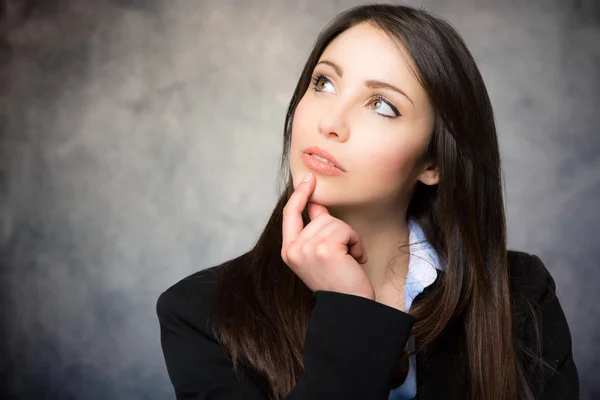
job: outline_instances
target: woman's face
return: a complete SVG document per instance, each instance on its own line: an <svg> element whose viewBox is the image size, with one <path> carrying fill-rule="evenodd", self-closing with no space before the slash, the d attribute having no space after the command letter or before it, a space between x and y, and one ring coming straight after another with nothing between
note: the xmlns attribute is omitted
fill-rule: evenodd
<svg viewBox="0 0 600 400"><path fill-rule="evenodd" d="M423 89L411 74L404 58L410 59L404 46L398 47L383 31L363 23L346 30L327 46L313 72L313 80L319 74L323 76L312 82L298 105L293 119L290 155L290 168L295 188L309 171L315 174L317 182L310 201L327 206L406 205L413 186L418 179L429 185L437 183L436 169L428 169L428 164L416 166L416 162L426 149L434 124L434 112ZM314 146L329 152L346 171L340 175L328 175L313 171L302 158L306 149ZM375 87L367 85L367 81L381 81ZM403 94L393 90L391 86L399 89Z"/></svg>

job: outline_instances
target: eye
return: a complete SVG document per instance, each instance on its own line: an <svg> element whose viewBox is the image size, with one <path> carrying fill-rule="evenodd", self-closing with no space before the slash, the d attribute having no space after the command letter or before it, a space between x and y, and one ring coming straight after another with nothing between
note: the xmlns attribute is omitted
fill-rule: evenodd
<svg viewBox="0 0 600 400"><path fill-rule="evenodd" d="M313 77L312 81L314 88L313 90L320 92L324 91L322 85L321 87L322 82L324 84L328 84L332 85L328 78L321 74L317 74Z"/></svg>
<svg viewBox="0 0 600 400"><path fill-rule="evenodd" d="M401 115L395 107L386 99L381 95L376 95L369 103L371 109L376 110L374 111L381 110L385 110L386 107L389 111L388 112L380 115L385 116L383 117L393 118L397 117Z"/></svg>
<svg viewBox="0 0 600 400"><path fill-rule="evenodd" d="M387 118L395 118L401 116L400 112L397 109L393 104L382 95L376 94L373 99L369 103L370 105L375 104L375 108L371 107L370 108L375 111L381 116ZM333 88L333 85L329 79L324 75L320 73L316 73L312 78L312 82L313 90L317 92L326 92L324 89L327 84L331 85ZM388 113L382 113L376 111L387 108L389 109Z"/></svg>

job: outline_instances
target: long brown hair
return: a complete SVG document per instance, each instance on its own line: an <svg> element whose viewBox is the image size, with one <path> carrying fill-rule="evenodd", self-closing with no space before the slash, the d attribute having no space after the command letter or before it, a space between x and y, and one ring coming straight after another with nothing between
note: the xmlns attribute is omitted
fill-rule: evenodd
<svg viewBox="0 0 600 400"><path fill-rule="evenodd" d="M409 312L418 319L412 331L417 340L417 354L430 348L448 325L457 322L462 327L468 387L465 398L502 400L532 397L516 355L509 279L499 150L492 107L483 80L471 54L460 36L450 24L426 11L405 6L380 4L355 7L340 14L321 32L305 65L290 102L285 121L280 176L288 181L258 241L249 253L231 262L222 270L211 316L215 335L231 356L237 373L241 364L258 371L265 383L271 399L281 399L291 390L303 372L302 350L308 321L315 301L312 293L281 259L282 211L293 190L288 164L292 122L297 105L309 86L314 68L326 46L340 33L359 23L369 23L383 30L393 40L403 42L417 67L413 72L426 92L436 112L436 120L430 143L421 160L434 160L440 171L439 184L432 187L417 183L406 216L417 221L445 266L432 292L414 303ZM310 220L305 209L303 216L306 225Z"/></svg>

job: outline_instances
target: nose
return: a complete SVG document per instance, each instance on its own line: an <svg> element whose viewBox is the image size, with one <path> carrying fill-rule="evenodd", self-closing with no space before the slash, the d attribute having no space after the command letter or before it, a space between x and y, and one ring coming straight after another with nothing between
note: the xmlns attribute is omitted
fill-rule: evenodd
<svg viewBox="0 0 600 400"><path fill-rule="evenodd" d="M328 137L332 137L344 143L348 138L349 134L349 129L345 111L341 105L336 106L332 106L327 109L319 122L319 132Z"/></svg>

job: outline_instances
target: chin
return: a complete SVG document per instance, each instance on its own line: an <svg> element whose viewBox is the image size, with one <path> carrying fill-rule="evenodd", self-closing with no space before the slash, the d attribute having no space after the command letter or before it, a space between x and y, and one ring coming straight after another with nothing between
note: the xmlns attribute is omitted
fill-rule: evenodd
<svg viewBox="0 0 600 400"><path fill-rule="evenodd" d="M317 203L326 206L326 205L330 205L330 200L323 191L318 189L316 187L314 191L309 198L309 202L312 202Z"/></svg>
<svg viewBox="0 0 600 400"><path fill-rule="evenodd" d="M335 190L331 190L324 186L322 182L317 181L317 184L313 192L309 198L309 202L313 202L325 206L332 206L339 205L340 199L335 196Z"/></svg>

